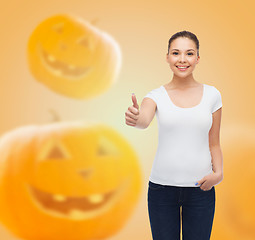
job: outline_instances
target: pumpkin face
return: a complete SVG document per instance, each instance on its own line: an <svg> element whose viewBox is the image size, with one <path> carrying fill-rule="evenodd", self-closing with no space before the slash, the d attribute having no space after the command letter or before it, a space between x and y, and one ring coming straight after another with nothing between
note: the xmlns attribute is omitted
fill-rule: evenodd
<svg viewBox="0 0 255 240"><path fill-rule="evenodd" d="M121 52L118 43L108 34L99 30L88 22L84 20L67 15L56 15L45 20L37 26L31 35L28 42L28 61L30 70L35 79L56 92L72 98L90 98L99 95L112 86L119 72L121 63Z"/></svg>
<svg viewBox="0 0 255 240"><path fill-rule="evenodd" d="M101 125L85 125L79 122L73 123L62 122L41 126L35 126L23 127L6 134L1 138L0 147L1 160L0 171L0 220L14 233L20 237L28 240L41 239L54 240L52 239L75 240L105 238L110 236L122 228L131 214L139 195L141 188L141 173L137 157L129 144L116 132L111 128Z"/></svg>
<svg viewBox="0 0 255 240"><path fill-rule="evenodd" d="M216 216L217 221L214 224L213 239L235 240L244 239L255 239L255 223L254 218L255 212L255 208L254 204L255 200L254 188L255 176L255 131L254 126L245 126L234 124L228 124L224 130L225 135L223 139L222 147L224 160L224 179L216 188L216 195L218 195L217 203Z"/></svg>

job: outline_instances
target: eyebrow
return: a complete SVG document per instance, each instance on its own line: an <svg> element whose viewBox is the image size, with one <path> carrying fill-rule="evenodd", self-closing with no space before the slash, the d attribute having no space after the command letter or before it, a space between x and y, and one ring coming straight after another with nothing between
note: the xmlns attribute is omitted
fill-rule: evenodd
<svg viewBox="0 0 255 240"><path fill-rule="evenodd" d="M189 49L186 51L195 51L193 49ZM175 50L178 51L180 50L178 49L172 49L171 51Z"/></svg>

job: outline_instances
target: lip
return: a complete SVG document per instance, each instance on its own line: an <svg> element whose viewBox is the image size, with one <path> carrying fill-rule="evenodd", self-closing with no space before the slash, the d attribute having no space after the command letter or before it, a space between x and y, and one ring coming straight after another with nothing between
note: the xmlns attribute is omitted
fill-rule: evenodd
<svg viewBox="0 0 255 240"><path fill-rule="evenodd" d="M186 66L178 65L176 66L179 71L185 71L191 66ZM181 69L177 67L187 67L185 69Z"/></svg>

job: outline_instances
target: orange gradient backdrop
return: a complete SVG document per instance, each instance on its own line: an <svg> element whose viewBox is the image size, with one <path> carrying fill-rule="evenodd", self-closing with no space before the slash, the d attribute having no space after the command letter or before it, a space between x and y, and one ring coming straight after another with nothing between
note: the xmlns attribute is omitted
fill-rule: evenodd
<svg viewBox="0 0 255 240"><path fill-rule="evenodd" d="M221 93L223 102L221 132L221 143L224 160L224 177L223 182L216 186L216 210L211 240L221 239L232 240L238 239L247 240L255 239L254 224L250 221L254 216L255 208L253 204L255 199L254 187L250 181L255 181L254 153L251 149L255 142L249 131L254 132L255 126L254 90L255 86L254 58L255 54L255 35L254 31L255 23L255 4L253 0L232 1L228 0L220 1L189 0L178 1L164 0L160 1L130 0L121 1L111 0L106 1L90 0L51 0L25 1L11 0L2 3L0 19L1 33L1 51L0 64L1 68L0 95L1 120L0 129L0 135L19 126L34 124L48 123L52 121L51 109L54 109L62 120L69 121L78 120L102 122L113 127L130 142L139 156L144 176L142 193L133 215L123 229L109 239L114 240L127 240L134 239L145 240L152 239L150 229L147 207L147 184L157 146L157 123L155 117L148 129L142 130L125 125L125 112L132 103L131 94L135 92L139 106L142 98L151 90L170 81L172 77L172 73L164 58L167 52L168 39L178 31L187 30L196 34L200 42L200 53L201 59L194 72L195 79L199 82L215 86ZM78 100L65 97L52 91L35 81L28 68L26 50L28 38L34 29L40 22L49 17L61 13L69 13L83 18L91 22L100 29L112 35L119 44L122 52L122 65L120 73L116 82L110 89L99 96L88 100ZM0 225L0 239L9 240L19 239L8 231L4 226ZM241 148L244 154L231 155L231 146L234 150L240 142L250 146ZM241 180L243 184L237 186L226 177L236 172L236 181ZM230 197L237 199L229 209L224 211L226 202ZM233 136L243 136L244 141L234 141L232 146L228 140L233 140ZM231 167L232 161L240 170L241 175ZM248 167L250 175L245 174ZM243 205L251 203L250 208ZM242 160L245 164L236 164ZM242 188L248 184L251 188ZM232 193L231 197L223 193ZM230 216L236 209L237 213ZM237 198L238 194L243 197ZM242 156L246 158L244 162Z"/></svg>

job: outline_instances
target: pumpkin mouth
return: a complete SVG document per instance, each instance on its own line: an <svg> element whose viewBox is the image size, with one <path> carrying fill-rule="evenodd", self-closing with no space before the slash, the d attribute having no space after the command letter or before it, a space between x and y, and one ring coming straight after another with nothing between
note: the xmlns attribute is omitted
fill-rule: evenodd
<svg viewBox="0 0 255 240"><path fill-rule="evenodd" d="M74 80L78 78L82 78L86 76L92 69L91 67L79 67L74 65L68 64L64 62L59 60L53 55L47 52L43 47L38 44L38 50L40 58L46 69L47 69L55 75L59 77L62 77L69 78L72 80Z"/></svg>
<svg viewBox="0 0 255 240"><path fill-rule="evenodd" d="M107 211L120 199L122 195L127 189L131 181L124 181L120 186L113 190L103 193L98 193L80 197L69 196L56 194L52 194L41 190L31 185L27 185L30 195L33 199L37 206L45 212L45 209L53 215L61 217L70 218L73 220L83 220L95 217Z"/></svg>

